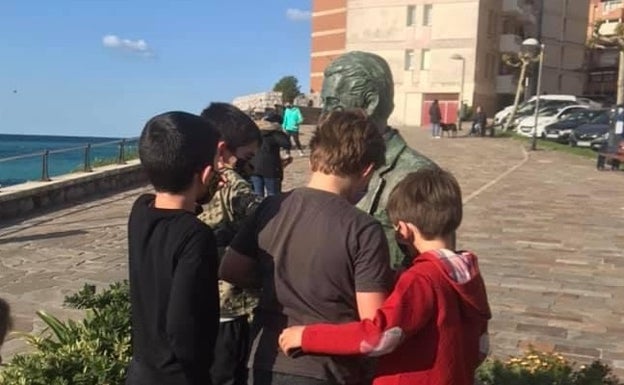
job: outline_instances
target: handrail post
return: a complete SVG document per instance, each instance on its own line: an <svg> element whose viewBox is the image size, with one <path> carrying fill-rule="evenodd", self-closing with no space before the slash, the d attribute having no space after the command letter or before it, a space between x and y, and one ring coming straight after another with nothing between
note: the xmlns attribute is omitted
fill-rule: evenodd
<svg viewBox="0 0 624 385"><path fill-rule="evenodd" d="M125 164L125 144L126 140L124 139L122 139L119 144L119 149L118 164Z"/></svg>
<svg viewBox="0 0 624 385"><path fill-rule="evenodd" d="M91 145L92 144L88 143L85 148L84 157L84 172L90 172L92 171L91 164L91 154L90 156L91 149Z"/></svg>
<svg viewBox="0 0 624 385"><path fill-rule="evenodd" d="M51 180L49 176L48 168L49 160L49 150L46 149L42 154L42 172L41 181L47 182Z"/></svg>

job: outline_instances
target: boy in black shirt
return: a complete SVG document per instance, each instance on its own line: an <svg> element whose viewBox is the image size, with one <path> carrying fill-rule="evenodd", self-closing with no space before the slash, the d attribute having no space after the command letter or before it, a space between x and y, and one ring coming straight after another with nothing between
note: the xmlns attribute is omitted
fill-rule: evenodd
<svg viewBox="0 0 624 385"><path fill-rule="evenodd" d="M220 178L214 167L219 133L207 122L198 116L182 112L169 112L152 118L143 129L139 143L139 155L145 171L157 194L140 196L133 206L128 225L130 292L132 311L133 358L130 365L126 385L211 385L209 372L219 323L219 302L217 284L217 251L215 239L211 229L196 217L198 206L210 200L218 187Z"/></svg>

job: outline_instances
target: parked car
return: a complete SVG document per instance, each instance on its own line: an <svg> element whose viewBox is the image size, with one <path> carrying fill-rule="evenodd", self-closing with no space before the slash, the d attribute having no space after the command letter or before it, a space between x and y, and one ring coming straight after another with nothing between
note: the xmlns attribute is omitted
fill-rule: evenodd
<svg viewBox="0 0 624 385"><path fill-rule="evenodd" d="M583 110L577 111L565 118L559 121L549 124L545 128L545 135L547 140L550 140L565 144L569 143L569 138L572 131L573 130L581 125L589 122L607 110L602 109L598 110L594 109L587 109Z"/></svg>
<svg viewBox="0 0 624 385"><path fill-rule="evenodd" d="M545 106L552 106L579 105L577 104L586 105L591 108L602 108L601 104L585 97L577 97L573 95L559 95L554 94L550 95L540 95L540 107ZM534 96L528 100L520 104L516 113L516 116L525 115L529 115L534 113L536 97ZM509 115L513 109L513 105L510 105L496 113L494 117L494 125L501 125L505 123Z"/></svg>
<svg viewBox="0 0 624 385"><path fill-rule="evenodd" d="M579 111L588 109L588 106L582 105L572 105L563 107L549 106L539 112L538 116L537 129L535 129L535 116L528 116L522 119L518 124L517 133L523 136L532 137L535 131L537 136L541 138L546 138L545 127L549 124L567 118L572 114Z"/></svg>
<svg viewBox="0 0 624 385"><path fill-rule="evenodd" d="M570 146L575 147L574 146L595 148L599 147L600 139L606 140L606 135L610 129L611 111L605 111L588 123L581 125L572 131L570 135L569 142Z"/></svg>

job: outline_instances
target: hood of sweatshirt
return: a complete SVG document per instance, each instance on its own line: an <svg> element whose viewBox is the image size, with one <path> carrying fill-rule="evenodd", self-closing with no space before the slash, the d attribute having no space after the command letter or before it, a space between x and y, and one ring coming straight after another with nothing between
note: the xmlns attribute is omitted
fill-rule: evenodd
<svg viewBox="0 0 624 385"><path fill-rule="evenodd" d="M465 316L481 318L488 320L491 318L491 311L488 302L485 286L478 265L477 257L472 253L465 251L460 251L456 252L446 249L427 251L419 256L414 260L414 264L423 263L433 263L446 279L461 299L462 312Z"/></svg>

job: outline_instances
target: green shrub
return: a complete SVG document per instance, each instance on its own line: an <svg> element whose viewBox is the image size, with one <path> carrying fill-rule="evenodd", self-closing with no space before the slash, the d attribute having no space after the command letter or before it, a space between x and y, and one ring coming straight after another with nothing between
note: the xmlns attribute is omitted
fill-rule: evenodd
<svg viewBox="0 0 624 385"><path fill-rule="evenodd" d="M569 361L559 354L538 352L531 348L528 352L519 357L513 357L505 361L495 359L486 361L477 371L477 377L482 385L617 385L622 383L611 373L611 368L599 361L594 362L588 366L583 365L577 369L576 364Z"/></svg>
<svg viewBox="0 0 624 385"><path fill-rule="evenodd" d="M0 384L13 385L120 385L124 383L126 371L131 355L130 336L131 332L128 282L114 283L107 289L98 294L93 285L85 285L81 291L66 298L66 305L79 309L86 309L86 315L83 321L61 321L55 317L44 312L37 313L48 327L40 335L25 335L27 342L35 348L35 352L15 356L10 363L0 371Z"/></svg>

